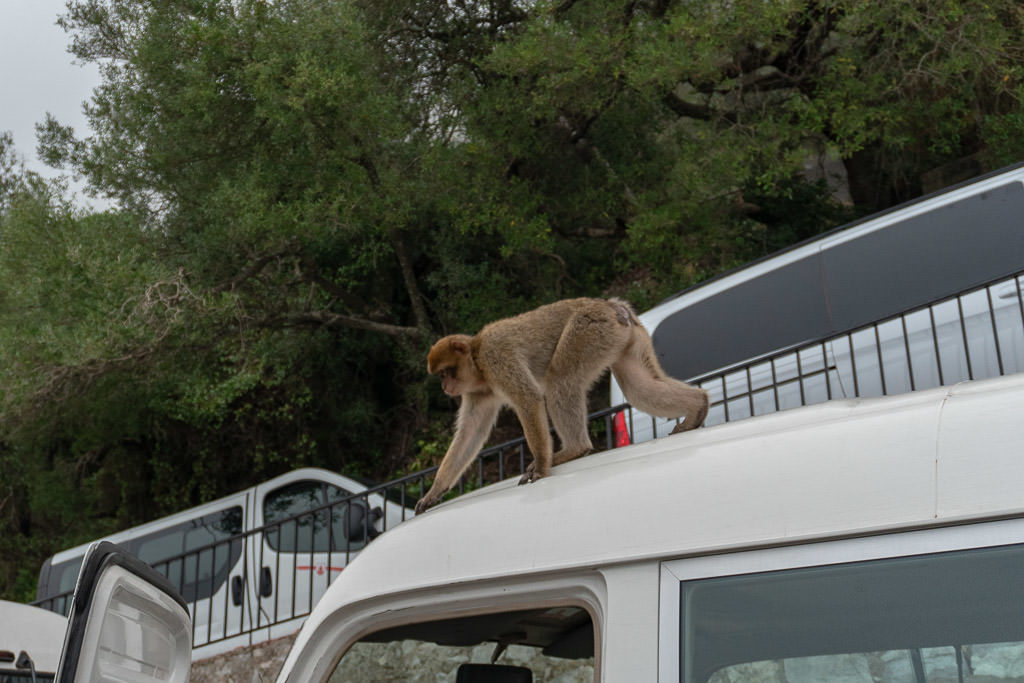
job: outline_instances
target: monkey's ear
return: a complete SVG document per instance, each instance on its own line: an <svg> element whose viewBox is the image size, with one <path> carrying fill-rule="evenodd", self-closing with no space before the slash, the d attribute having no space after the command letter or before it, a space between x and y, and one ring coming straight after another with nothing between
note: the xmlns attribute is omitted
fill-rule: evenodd
<svg viewBox="0 0 1024 683"><path fill-rule="evenodd" d="M449 342L449 347L451 351L461 354L465 354L469 352L469 345L464 341L460 339L450 339Z"/></svg>

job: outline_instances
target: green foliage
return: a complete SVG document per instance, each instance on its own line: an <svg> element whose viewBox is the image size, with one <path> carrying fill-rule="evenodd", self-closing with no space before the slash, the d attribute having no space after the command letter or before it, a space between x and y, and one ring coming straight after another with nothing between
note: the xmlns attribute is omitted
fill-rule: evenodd
<svg viewBox="0 0 1024 683"><path fill-rule="evenodd" d="M431 0L71 0L63 20L77 58L100 63L104 82L86 105L93 133L85 139L51 117L38 126L43 158L82 175L119 208L94 215L70 206L59 182L46 182L21 168L7 135L0 135L0 546L0 595L25 597L31 586L24 571L58 548L228 492L297 466L317 465L380 477L431 463L444 451L453 408L424 374L422 356L435 334L474 331L490 320L565 296L616 294L647 308L668 294L848 220L920 194L923 174L967 157L982 171L1024 156L1024 15L1012 0L881 3L849 0L714 3L590 0L454 3ZM835 201L834 185L805 170L824 160L845 164L853 207Z"/></svg>

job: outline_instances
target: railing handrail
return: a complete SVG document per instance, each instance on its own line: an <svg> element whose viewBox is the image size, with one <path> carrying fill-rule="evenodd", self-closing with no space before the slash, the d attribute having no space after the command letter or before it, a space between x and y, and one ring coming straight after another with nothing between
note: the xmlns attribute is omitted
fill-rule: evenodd
<svg viewBox="0 0 1024 683"><path fill-rule="evenodd" d="M966 295L981 291L1012 279L1017 281L1017 299L1024 313L1024 296L1021 291L1022 286L1019 279L1024 276L1024 269L1016 272L991 279L930 301L909 308L896 313L888 314L859 325L811 338L782 347L693 377L685 381L692 383L699 383L714 379L722 375L727 375L749 366L764 363L806 347L829 341L835 338L857 333L881 324L924 311L947 302L951 302Z"/></svg>

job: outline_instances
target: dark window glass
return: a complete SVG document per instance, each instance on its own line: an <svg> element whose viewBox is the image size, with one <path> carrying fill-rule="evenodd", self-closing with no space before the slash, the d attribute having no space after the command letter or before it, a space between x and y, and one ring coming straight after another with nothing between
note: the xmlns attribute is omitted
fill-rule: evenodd
<svg viewBox="0 0 1024 683"><path fill-rule="evenodd" d="M230 571L241 555L241 539L226 540L243 533L243 511L241 506L235 506L121 543L128 550L154 567L171 581L188 602L209 597L223 585ZM52 565L48 581L48 597L73 593L82 561L82 556ZM66 615L70 609L70 596L53 601L53 605L44 605L48 609ZM199 552L189 553L201 548Z"/></svg>
<svg viewBox="0 0 1024 683"><path fill-rule="evenodd" d="M311 480L304 480L281 487L267 494L264 501L264 519L267 543L274 550L280 552L343 552L361 549L366 544L364 520L368 515L366 502L360 499L346 500L354 494L333 485Z"/></svg>
<svg viewBox="0 0 1024 683"><path fill-rule="evenodd" d="M580 607L560 606L556 607L483 614L403 625L370 634L349 648L328 680L332 683L387 683L412 680L449 681L461 680L544 681L563 683L594 683L595 630L588 612Z"/></svg>
<svg viewBox="0 0 1024 683"><path fill-rule="evenodd" d="M1020 228L1020 217L1024 211L1024 186L1019 182L1011 182L918 214L786 264L696 302L666 318L653 332L653 343L663 368L673 377L690 378L812 339L822 338L890 316L1019 271L1024 250L1024 232Z"/></svg>
<svg viewBox="0 0 1024 683"><path fill-rule="evenodd" d="M82 557L78 557L52 565L48 582L49 595L57 595L70 592L74 590L82 560Z"/></svg>
<svg viewBox="0 0 1024 683"><path fill-rule="evenodd" d="M1024 546L1001 547L684 582L682 586L682 680L691 681L781 683L794 680L893 681L1024 681Z"/></svg>
<svg viewBox="0 0 1024 683"><path fill-rule="evenodd" d="M227 579L231 569L241 557L242 543L240 538L232 538L242 534L243 512L240 505L213 513L131 540L127 545L130 551L151 565L169 579L187 601L191 602L209 597L218 591Z"/></svg>

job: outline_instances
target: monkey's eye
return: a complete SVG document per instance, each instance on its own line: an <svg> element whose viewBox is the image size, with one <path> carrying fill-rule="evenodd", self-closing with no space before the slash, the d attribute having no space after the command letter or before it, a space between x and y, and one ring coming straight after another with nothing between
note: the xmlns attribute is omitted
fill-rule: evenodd
<svg viewBox="0 0 1024 683"><path fill-rule="evenodd" d="M442 378L451 379L456 379L456 369L453 365L453 367L449 367L442 370L441 375Z"/></svg>

